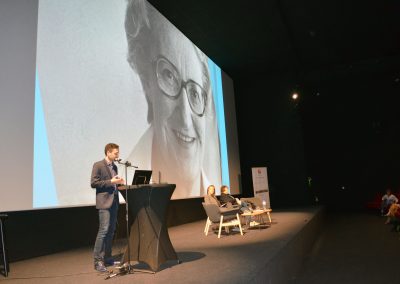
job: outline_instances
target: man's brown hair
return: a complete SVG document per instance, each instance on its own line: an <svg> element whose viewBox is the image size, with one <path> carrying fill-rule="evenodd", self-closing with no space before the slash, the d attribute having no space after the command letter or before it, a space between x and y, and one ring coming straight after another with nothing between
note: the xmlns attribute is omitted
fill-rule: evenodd
<svg viewBox="0 0 400 284"><path fill-rule="evenodd" d="M222 185L221 188L221 193L228 194L229 192L228 186L224 185Z"/></svg>
<svg viewBox="0 0 400 284"><path fill-rule="evenodd" d="M119 145L118 145L114 143L108 143L105 147L104 152L106 156L107 154L107 152L111 152L114 149L119 149Z"/></svg>

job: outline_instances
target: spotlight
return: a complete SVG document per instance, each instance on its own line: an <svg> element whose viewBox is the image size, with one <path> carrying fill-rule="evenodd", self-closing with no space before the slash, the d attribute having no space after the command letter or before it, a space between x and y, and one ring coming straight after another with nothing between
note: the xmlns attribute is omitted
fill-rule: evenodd
<svg viewBox="0 0 400 284"><path fill-rule="evenodd" d="M299 96L298 95L297 93L293 93L292 95L292 99L295 100L297 100Z"/></svg>

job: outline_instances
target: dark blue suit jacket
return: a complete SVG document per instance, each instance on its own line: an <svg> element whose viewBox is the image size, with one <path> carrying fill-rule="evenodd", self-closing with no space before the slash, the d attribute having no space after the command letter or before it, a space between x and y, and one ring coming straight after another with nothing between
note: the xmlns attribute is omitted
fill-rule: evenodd
<svg viewBox="0 0 400 284"><path fill-rule="evenodd" d="M114 193L115 189L115 185L111 183L112 174L109 168L105 159L94 163L91 176L91 187L96 189L96 209L107 209L111 207L114 199L116 197L119 204L119 198L118 194ZM118 173L118 167L113 163L113 168L116 173Z"/></svg>

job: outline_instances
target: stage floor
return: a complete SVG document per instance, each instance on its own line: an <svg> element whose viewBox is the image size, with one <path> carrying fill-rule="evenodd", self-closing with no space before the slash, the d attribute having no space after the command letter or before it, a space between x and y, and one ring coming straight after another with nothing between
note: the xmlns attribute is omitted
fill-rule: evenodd
<svg viewBox="0 0 400 284"><path fill-rule="evenodd" d="M218 239L216 234L210 232L206 237L203 232L205 224L205 220L169 228L170 239L182 263L178 264L174 261L169 261L163 264L158 272L151 274L146 265L142 264L135 265L133 274L119 276L105 280L107 275L96 272L93 268L92 247L87 247L16 262L10 264L10 272L7 278L0 276L0 282L21 283L101 283L108 280L114 283L260 283L284 283L290 280L301 265L303 257L309 250L322 224L324 208L320 207L311 207L280 210L274 210L271 214L273 225L245 230L243 237L238 233L223 235ZM125 240L119 240L114 245L113 251L114 255L123 253L125 246Z"/></svg>

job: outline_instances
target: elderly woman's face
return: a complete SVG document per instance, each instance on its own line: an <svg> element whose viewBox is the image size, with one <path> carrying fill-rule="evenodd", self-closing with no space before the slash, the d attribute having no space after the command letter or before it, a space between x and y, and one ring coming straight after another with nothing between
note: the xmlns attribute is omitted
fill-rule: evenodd
<svg viewBox="0 0 400 284"><path fill-rule="evenodd" d="M153 46L150 58L153 63L154 74L149 88L151 93L147 94L153 106L153 116L154 138L153 146L156 150L158 162L169 164L183 178L188 180L198 178L200 173L204 146L205 122L204 113L208 95L206 83L208 78L195 48L189 40L179 33L164 31L155 36L155 40L160 41Z"/></svg>

